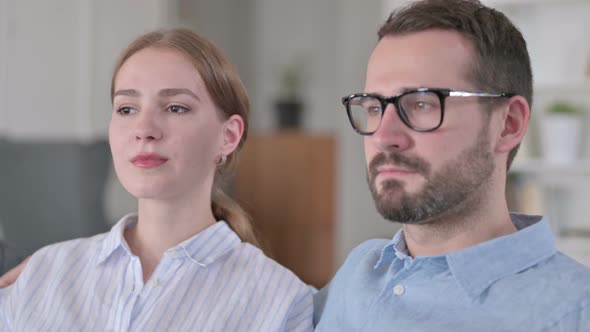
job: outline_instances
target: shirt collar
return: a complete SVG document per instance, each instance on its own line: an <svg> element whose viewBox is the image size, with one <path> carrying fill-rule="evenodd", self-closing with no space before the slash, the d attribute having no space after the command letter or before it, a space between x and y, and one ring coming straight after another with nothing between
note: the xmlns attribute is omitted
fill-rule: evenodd
<svg viewBox="0 0 590 332"><path fill-rule="evenodd" d="M101 264L107 260L116 251L120 248L124 248L130 253L124 241L123 233L126 228L131 227L135 225L137 221L137 213L130 213L121 218L111 229L110 231L104 239L100 248L97 261L97 264Z"/></svg>
<svg viewBox="0 0 590 332"><path fill-rule="evenodd" d="M174 254L178 257L185 257L190 259L200 265L205 266L214 262L233 250L241 243L241 239L229 226L225 221L219 221L203 230L191 238L188 239L176 246L167 250L166 254Z"/></svg>
<svg viewBox="0 0 590 332"><path fill-rule="evenodd" d="M468 248L441 256L423 257L424 259L445 257L449 268L454 277L470 297L477 297L492 284L503 277L520 272L555 254L557 252L550 225L546 219L539 216L511 213L511 219L518 231L514 233L484 242ZM374 268L377 269L397 258L402 260L410 257L406 245L402 230L400 229L389 243L385 245Z"/></svg>
<svg viewBox="0 0 590 332"><path fill-rule="evenodd" d="M188 258L204 266L209 264L228 253L238 245L241 241L237 234L231 229L225 221L219 221L212 225L174 247L167 250L165 254L174 254L175 257L183 257ZM118 250L123 250L128 255L133 256L123 236L124 230L129 227L133 227L137 222L137 213L132 213L121 218L104 239L98 255L97 264L102 264Z"/></svg>
<svg viewBox="0 0 590 332"><path fill-rule="evenodd" d="M504 236L446 255L449 268L459 283L471 297L477 297L492 284L502 278L525 270L535 265L556 253L556 248L550 225L546 219L539 216L532 216L521 214L511 214L512 221L518 231L514 233Z"/></svg>
<svg viewBox="0 0 590 332"><path fill-rule="evenodd" d="M407 249L406 243L403 234L403 230L400 229L394 236L392 240L382 249L380 257L376 264L374 265L374 269L378 269L390 262L394 260L396 257L402 260L409 256Z"/></svg>

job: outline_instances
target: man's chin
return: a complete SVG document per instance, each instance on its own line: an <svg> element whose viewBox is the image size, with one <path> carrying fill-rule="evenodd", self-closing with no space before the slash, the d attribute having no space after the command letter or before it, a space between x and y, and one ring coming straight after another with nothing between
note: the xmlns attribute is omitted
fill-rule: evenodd
<svg viewBox="0 0 590 332"><path fill-rule="evenodd" d="M410 215L409 211L402 211L401 207L396 207L388 206L385 208L377 205L377 209L380 215L386 220L394 223L398 223L404 225L421 225L430 223L430 221L426 219L416 218L416 215Z"/></svg>
<svg viewBox="0 0 590 332"><path fill-rule="evenodd" d="M385 219L394 222L405 224L421 224L422 220L417 220L413 210L403 206L409 201L416 201L412 197L416 196L408 192L406 183L397 180L390 179L383 181L375 181L370 189L378 212Z"/></svg>
<svg viewBox="0 0 590 332"><path fill-rule="evenodd" d="M387 220L395 223L418 225L430 223L428 216L423 213L419 207L421 205L416 202L417 198L408 198L408 197L403 190L397 190L389 189L382 192L375 201L377 210L382 217ZM416 204L408 203L409 200Z"/></svg>
<svg viewBox="0 0 590 332"><path fill-rule="evenodd" d="M407 196L415 195L422 190L424 183L417 183L420 181L402 181L402 180L387 178L389 179L377 180L376 185L379 190L379 195L384 195L401 192L403 194Z"/></svg>

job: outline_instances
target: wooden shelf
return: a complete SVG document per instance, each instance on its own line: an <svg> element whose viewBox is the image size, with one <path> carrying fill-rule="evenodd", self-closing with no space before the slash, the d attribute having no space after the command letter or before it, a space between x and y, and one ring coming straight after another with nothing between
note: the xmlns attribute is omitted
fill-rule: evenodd
<svg viewBox="0 0 590 332"><path fill-rule="evenodd" d="M266 253L298 275L303 281L319 288L326 284L334 274L335 229L334 224L335 184L335 140L332 136L322 135L311 135L298 132L287 132L262 135L250 135L241 155L235 184L238 198L248 212L252 215L254 223L262 238Z"/></svg>

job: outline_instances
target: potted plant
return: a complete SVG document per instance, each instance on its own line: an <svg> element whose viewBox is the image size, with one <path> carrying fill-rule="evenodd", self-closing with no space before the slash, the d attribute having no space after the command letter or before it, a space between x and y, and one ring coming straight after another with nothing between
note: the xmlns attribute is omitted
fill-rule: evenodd
<svg viewBox="0 0 590 332"><path fill-rule="evenodd" d="M553 164L569 164L573 163L578 159L581 143L583 124L583 110L578 106L566 101L556 101L549 106L541 120L540 127L541 131L540 136L543 156L546 161Z"/></svg>
<svg viewBox="0 0 590 332"><path fill-rule="evenodd" d="M304 106L301 93L302 83L303 67L301 62L291 62L281 71L279 89L280 89L278 98L274 101L274 107L277 113L278 125L279 129L298 129L301 125L301 119Z"/></svg>

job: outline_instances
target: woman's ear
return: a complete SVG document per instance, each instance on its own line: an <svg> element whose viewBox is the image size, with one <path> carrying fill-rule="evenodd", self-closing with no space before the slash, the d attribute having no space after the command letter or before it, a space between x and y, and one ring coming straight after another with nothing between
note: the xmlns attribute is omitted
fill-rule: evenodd
<svg viewBox="0 0 590 332"><path fill-rule="evenodd" d="M500 133L497 137L496 142L496 152L507 153L509 152L522 141L528 128L530 116L530 108L526 99L520 95L509 98L507 107L502 110L501 114Z"/></svg>
<svg viewBox="0 0 590 332"><path fill-rule="evenodd" d="M244 123L243 118L239 115L235 114L231 116L224 122L222 130L222 140L221 153L227 156L234 152L238 146L241 140L244 133Z"/></svg>

